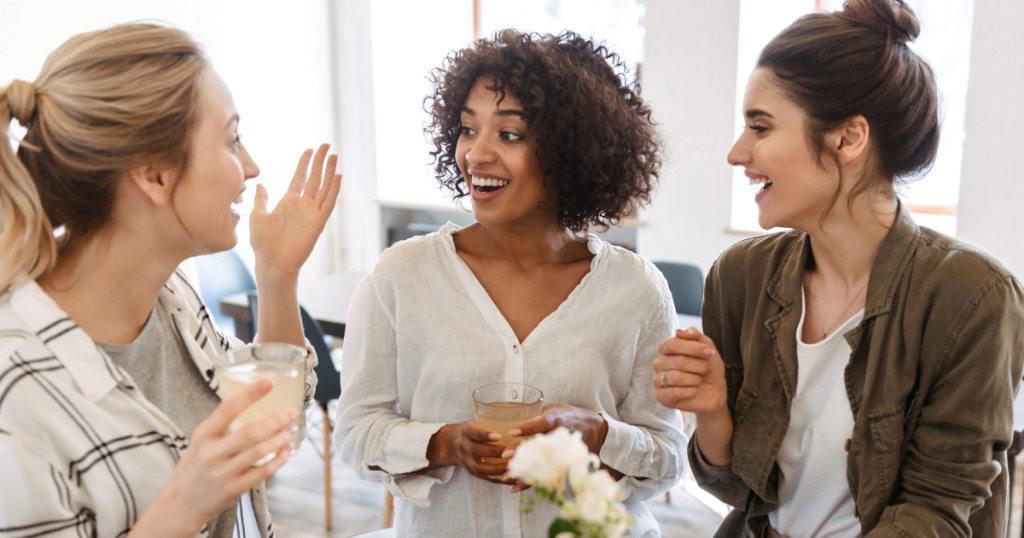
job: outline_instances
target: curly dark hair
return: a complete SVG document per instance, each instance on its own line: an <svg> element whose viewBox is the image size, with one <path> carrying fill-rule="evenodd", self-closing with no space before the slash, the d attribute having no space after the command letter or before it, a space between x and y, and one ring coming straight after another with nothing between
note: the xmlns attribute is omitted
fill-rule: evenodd
<svg viewBox="0 0 1024 538"><path fill-rule="evenodd" d="M455 201L470 194L456 160L456 148L461 130L461 112L474 82L482 76L495 80L490 88L504 97L508 91L521 102L528 126L536 137L537 158L545 166L545 179L553 179L558 185L557 222L575 233L593 227L605 229L634 214L640 206L649 204L661 169L660 140L648 106L641 98L638 82L627 83L629 69L617 54L570 31L557 36L502 30L489 39L476 40L471 47L450 53L441 66L429 73L434 92L423 103L432 120L424 130L433 137L435 174L441 186L447 189Z"/></svg>

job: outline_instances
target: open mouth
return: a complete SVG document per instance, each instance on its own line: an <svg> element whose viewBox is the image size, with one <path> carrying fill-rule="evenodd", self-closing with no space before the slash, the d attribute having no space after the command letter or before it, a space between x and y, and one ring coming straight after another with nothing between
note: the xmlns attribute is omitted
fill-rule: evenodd
<svg viewBox="0 0 1024 538"><path fill-rule="evenodd" d="M764 177L753 177L749 179L749 184L752 186L757 185L761 185L759 192L764 192L772 186L772 182L768 178Z"/></svg>
<svg viewBox="0 0 1024 538"><path fill-rule="evenodd" d="M494 178L483 178L475 176L471 176L473 189L479 193L488 193L500 190L509 184L509 180Z"/></svg>

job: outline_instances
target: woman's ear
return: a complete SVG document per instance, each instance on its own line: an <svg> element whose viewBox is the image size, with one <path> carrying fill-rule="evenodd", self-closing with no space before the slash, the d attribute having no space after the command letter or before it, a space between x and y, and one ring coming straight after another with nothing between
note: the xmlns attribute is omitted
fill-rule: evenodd
<svg viewBox="0 0 1024 538"><path fill-rule="evenodd" d="M866 119L859 115L849 119L836 129L826 135L826 145L835 152L841 165L845 165L863 158L867 156L870 139L870 128Z"/></svg>
<svg viewBox="0 0 1024 538"><path fill-rule="evenodd" d="M167 170L158 168L154 164L142 167L136 168L129 170L129 179L139 190L146 197L156 206L169 205L171 202L171 197L172 191L171 186L170 175Z"/></svg>

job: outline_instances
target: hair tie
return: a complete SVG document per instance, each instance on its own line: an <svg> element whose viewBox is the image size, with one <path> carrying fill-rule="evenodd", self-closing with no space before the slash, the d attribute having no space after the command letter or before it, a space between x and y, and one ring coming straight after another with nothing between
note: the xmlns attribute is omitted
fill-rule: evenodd
<svg viewBox="0 0 1024 538"><path fill-rule="evenodd" d="M9 108L13 117L25 127L35 113L36 109L36 93L35 86L30 82L14 79L6 90L6 97Z"/></svg>

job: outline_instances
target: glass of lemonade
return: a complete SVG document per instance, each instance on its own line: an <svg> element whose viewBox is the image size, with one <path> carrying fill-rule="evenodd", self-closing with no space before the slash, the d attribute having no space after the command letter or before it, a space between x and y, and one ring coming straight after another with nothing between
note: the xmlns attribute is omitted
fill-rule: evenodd
<svg viewBox="0 0 1024 538"><path fill-rule="evenodd" d="M519 424L541 414L543 403L543 392L535 387L516 383L497 383L480 387L473 392L474 419L480 426L498 433L502 436L499 441L488 443L496 445L515 446L528 437L509 437L509 431ZM481 458L485 463L498 464L505 463L509 460L502 458Z"/></svg>
<svg viewBox="0 0 1024 538"><path fill-rule="evenodd" d="M242 411L229 426L229 432L233 432L255 422L283 411L302 412L305 382L305 350L293 345L281 343L258 343L230 350L219 361L218 374L222 399L226 401L261 379L269 378L275 383L271 391ZM276 454L272 453L255 462L254 466L262 465L273 458ZM291 443L292 454L297 448L299 439L293 439Z"/></svg>

